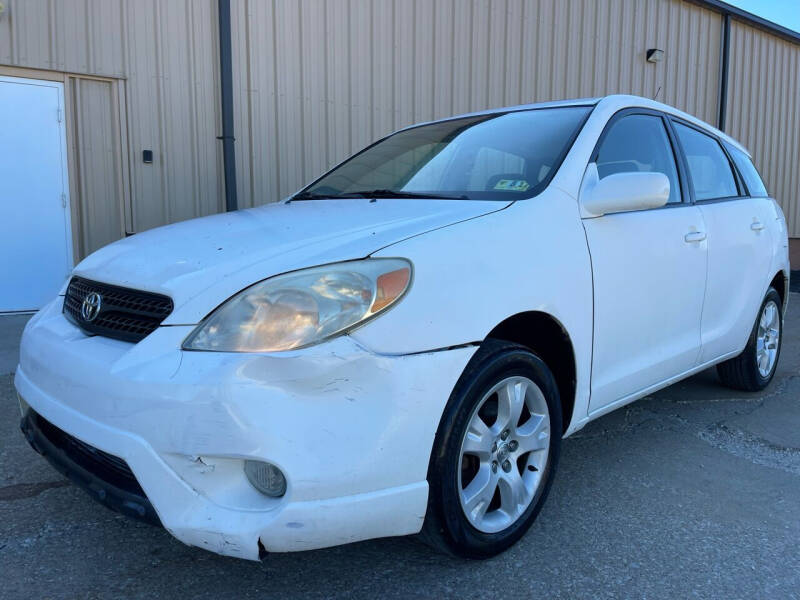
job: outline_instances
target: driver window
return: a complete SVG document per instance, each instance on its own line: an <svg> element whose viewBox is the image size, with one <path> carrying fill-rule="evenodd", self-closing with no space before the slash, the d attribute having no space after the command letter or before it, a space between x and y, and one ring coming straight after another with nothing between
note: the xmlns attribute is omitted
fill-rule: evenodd
<svg viewBox="0 0 800 600"><path fill-rule="evenodd" d="M612 174L629 172L658 172L666 175L670 183L670 192L668 203L681 203L680 187L673 151L661 118L653 115L629 115L619 119L611 125L599 148L596 161L599 177L602 179Z"/></svg>

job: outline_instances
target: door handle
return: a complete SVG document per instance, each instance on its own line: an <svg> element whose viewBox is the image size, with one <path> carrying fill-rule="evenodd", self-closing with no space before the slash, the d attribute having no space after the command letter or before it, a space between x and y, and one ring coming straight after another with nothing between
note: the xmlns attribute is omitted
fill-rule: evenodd
<svg viewBox="0 0 800 600"><path fill-rule="evenodd" d="M706 236L705 232L699 231L692 231L688 233L684 236L685 242L690 243L700 242L705 240Z"/></svg>
<svg viewBox="0 0 800 600"><path fill-rule="evenodd" d="M754 222L750 225L751 230L755 231L759 231L764 229L765 227L763 223L757 220L752 221Z"/></svg>

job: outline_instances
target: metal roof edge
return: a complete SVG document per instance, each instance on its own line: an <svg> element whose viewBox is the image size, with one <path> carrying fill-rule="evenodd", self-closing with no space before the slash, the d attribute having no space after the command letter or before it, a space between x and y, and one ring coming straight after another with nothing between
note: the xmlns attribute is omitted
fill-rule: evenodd
<svg viewBox="0 0 800 600"><path fill-rule="evenodd" d="M800 33L758 16L754 14L729 4L720 0L684 0L694 4L708 8L723 15L729 15L733 18L777 36L794 43L800 45Z"/></svg>

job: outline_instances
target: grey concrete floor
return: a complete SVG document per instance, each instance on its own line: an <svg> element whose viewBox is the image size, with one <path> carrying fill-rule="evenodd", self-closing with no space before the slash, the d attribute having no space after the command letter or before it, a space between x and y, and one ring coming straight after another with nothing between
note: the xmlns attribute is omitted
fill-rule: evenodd
<svg viewBox="0 0 800 600"><path fill-rule="evenodd" d="M19 360L19 343L21 335L25 325L32 315L30 314L0 314L0 376L11 373L14 371Z"/></svg>
<svg viewBox="0 0 800 600"><path fill-rule="evenodd" d="M779 371L773 384L761 394L736 393L720 386L712 369L596 421L564 442L560 467L549 500L530 532L509 552L485 562L469 562L437 555L410 538L385 539L299 554L270 555L262 564L224 558L180 544L164 531L127 520L90 501L83 492L68 484L28 447L18 429L18 413L10 375L0 375L0 598L75 598L163 597L168 598L422 598L439 597L472 598L800 598L800 303L800 293L792 295ZM5 345L17 338L21 324L0 321L0 339Z"/></svg>

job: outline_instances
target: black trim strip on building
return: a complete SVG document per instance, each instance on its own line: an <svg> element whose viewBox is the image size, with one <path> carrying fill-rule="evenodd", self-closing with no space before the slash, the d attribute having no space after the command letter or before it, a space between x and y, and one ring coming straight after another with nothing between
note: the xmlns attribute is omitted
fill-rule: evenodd
<svg viewBox="0 0 800 600"><path fill-rule="evenodd" d="M725 131L728 88L729 65L730 45L730 14L723 14L721 43L720 66L720 77L719 98L718 119L717 128L721 131Z"/></svg>
<svg viewBox="0 0 800 600"><path fill-rule="evenodd" d="M226 211L235 211L238 207L235 160L232 69L231 16L230 0L218 0L219 51L220 65L220 84L222 123L222 135L218 137L223 142L223 166L224 174Z"/></svg>

